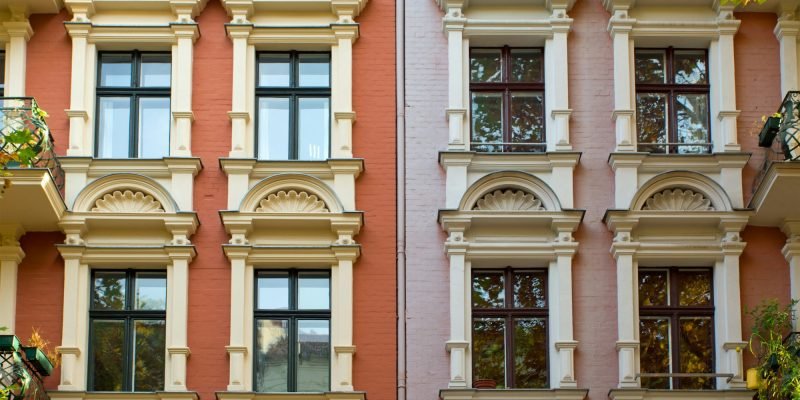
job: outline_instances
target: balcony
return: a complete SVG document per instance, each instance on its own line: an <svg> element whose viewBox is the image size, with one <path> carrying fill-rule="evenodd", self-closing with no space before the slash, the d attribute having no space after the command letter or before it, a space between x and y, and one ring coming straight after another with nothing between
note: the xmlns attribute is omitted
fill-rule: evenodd
<svg viewBox="0 0 800 400"><path fill-rule="evenodd" d="M53 140L45 120L46 114L38 106L34 98L16 98L2 97L0 101L0 212L3 224L19 225L25 231L58 231L57 223L66 210L62 192L64 180L64 173L55 154Z"/></svg>
<svg viewBox="0 0 800 400"><path fill-rule="evenodd" d="M0 335L0 397L12 400L50 400L44 388L43 377L48 376L52 373L53 365L45 353L40 348L23 346L15 335Z"/></svg>

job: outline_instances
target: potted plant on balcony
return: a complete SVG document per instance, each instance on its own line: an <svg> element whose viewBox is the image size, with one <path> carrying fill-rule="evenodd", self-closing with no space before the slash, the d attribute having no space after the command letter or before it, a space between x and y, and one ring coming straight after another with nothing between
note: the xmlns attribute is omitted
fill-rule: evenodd
<svg viewBox="0 0 800 400"><path fill-rule="evenodd" d="M779 113L775 113L768 117L761 117L764 124L758 136L759 139L758 144L761 147L771 147L774 140L780 128L780 124L783 116Z"/></svg>
<svg viewBox="0 0 800 400"><path fill-rule="evenodd" d="M22 110L5 111L4 116L13 122L5 125L0 133L0 169L6 169L10 167L20 167L29 168L35 166L39 156L46 151L51 150L52 144L50 140L49 130L44 120L49 115L32 101L30 108L30 117L21 116Z"/></svg>
<svg viewBox="0 0 800 400"><path fill-rule="evenodd" d="M793 300L789 305L782 307L775 298L764 301L748 313L753 317L754 323L749 343L750 351L758 358L754 373L748 370L748 387L758 390L758 400L800 400L800 341L795 333L790 333L793 325L794 315L793 309L798 300ZM755 376L756 383L752 381Z"/></svg>

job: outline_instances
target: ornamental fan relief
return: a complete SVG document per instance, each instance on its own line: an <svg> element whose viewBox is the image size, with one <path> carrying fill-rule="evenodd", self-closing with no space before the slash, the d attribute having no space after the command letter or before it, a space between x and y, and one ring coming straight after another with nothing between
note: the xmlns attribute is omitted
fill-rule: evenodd
<svg viewBox="0 0 800 400"><path fill-rule="evenodd" d="M256 208L256 212L279 213L304 213L329 212L324 202L319 199L316 195L310 194L304 191L299 192L294 190L282 191L270 194L264 199L260 201L260 207Z"/></svg>
<svg viewBox="0 0 800 400"><path fill-rule="evenodd" d="M486 211L536 211L545 210L540 200L535 197L531 194L521 190L506 189L508 190L496 190L485 195L477 201L473 210Z"/></svg>
<svg viewBox="0 0 800 400"><path fill-rule="evenodd" d="M160 202L156 201L152 196L139 191L126 190L122 191L116 191L106 194L95 202L95 207L92 208L91 212L128 213L152 213L156 212L161 213L165 212Z"/></svg>
<svg viewBox="0 0 800 400"><path fill-rule="evenodd" d="M711 205L711 201L702 194L691 191L693 190L676 188L677 189L667 189L655 194L651 197L647 199L645 204L641 210L664 211L712 211L716 209Z"/></svg>

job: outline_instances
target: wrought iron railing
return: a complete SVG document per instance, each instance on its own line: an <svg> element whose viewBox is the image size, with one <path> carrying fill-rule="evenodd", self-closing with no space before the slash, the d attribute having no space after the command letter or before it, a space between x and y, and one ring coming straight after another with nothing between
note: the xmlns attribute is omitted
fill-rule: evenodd
<svg viewBox="0 0 800 400"><path fill-rule="evenodd" d="M800 161L800 91L790 91L786 95L776 113L766 119L758 138L758 145L763 148L763 162L760 170L755 179L753 190L758 187L771 164L775 162L792 161Z"/></svg>
<svg viewBox="0 0 800 400"><path fill-rule="evenodd" d="M44 387L43 376L49 376L53 367L46 355L39 348L21 346L17 337L13 335L0 335L0 398L6 398L10 400L50 400Z"/></svg>
<svg viewBox="0 0 800 400"><path fill-rule="evenodd" d="M514 142L479 142L473 141L471 144L471 150L477 152L484 152L497 153L501 152L505 153L520 152L533 152L540 153L546 151L546 143L536 143Z"/></svg>
<svg viewBox="0 0 800 400"><path fill-rule="evenodd" d="M45 120L47 114L39 108L37 102L32 97L0 97L0 170L20 168L47 168L53 177L57 187L61 190L64 180L64 173L55 152L53 139Z"/></svg>

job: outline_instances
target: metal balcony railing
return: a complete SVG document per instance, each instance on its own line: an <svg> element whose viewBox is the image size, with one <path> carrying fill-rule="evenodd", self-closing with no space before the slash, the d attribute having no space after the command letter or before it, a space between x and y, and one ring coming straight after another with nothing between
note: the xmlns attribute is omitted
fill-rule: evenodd
<svg viewBox="0 0 800 400"><path fill-rule="evenodd" d="M21 168L45 168L49 170L59 191L63 188L64 174L54 150L54 142L45 120L46 114L32 97L0 97L0 177L2 177L2 170Z"/></svg>
<svg viewBox="0 0 800 400"><path fill-rule="evenodd" d="M770 166L776 162L789 162L800 161L800 91L790 91L786 95L776 113L767 118L758 138L758 145L763 148L764 159L761 168L754 181L753 190L758 187Z"/></svg>
<svg viewBox="0 0 800 400"><path fill-rule="evenodd" d="M0 398L7 398L11 400L49 400L49 396L44 388L43 381L43 376L49 376L53 368L51 362L41 350L35 347L26 347L21 345L19 339L13 335L0 335Z"/></svg>

